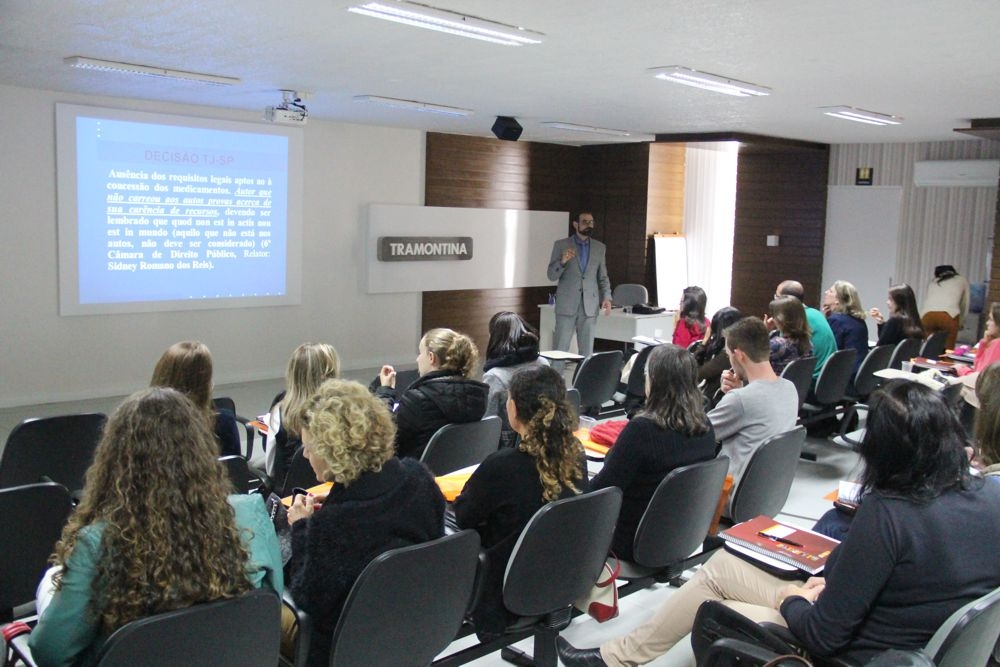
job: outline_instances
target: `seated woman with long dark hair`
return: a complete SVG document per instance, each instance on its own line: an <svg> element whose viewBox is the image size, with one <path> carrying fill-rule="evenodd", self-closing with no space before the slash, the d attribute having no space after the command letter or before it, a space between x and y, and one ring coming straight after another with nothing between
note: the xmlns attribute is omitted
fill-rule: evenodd
<svg viewBox="0 0 1000 667"><path fill-rule="evenodd" d="M583 447L573 434L577 421L568 405L564 380L557 372L545 365L518 371L511 380L507 408L510 424L522 438L517 448L504 448L492 454L477 468L454 503L455 520L461 528L473 528L479 532L486 559L482 575L483 590L480 600L472 615L477 634L483 639L501 634L510 619L502 601L502 585L505 569L519 535L530 519L545 503L577 494L587 489L585 458Z"/></svg>
<svg viewBox="0 0 1000 667"><path fill-rule="evenodd" d="M168 387L181 391L199 410L203 418L214 432L217 441L220 455L225 456L242 454L239 432L235 415L228 410L215 410L212 403L213 377L213 366L211 354L207 346L197 341L182 341L172 345L163 353L155 366L150 385L154 387Z"/></svg>
<svg viewBox="0 0 1000 667"><path fill-rule="evenodd" d="M922 338L924 334L914 292L908 284L899 284L889 288L887 303L889 310L888 318L884 317L877 307L870 309L869 314L877 324L878 334L877 345L895 345L907 338Z"/></svg>
<svg viewBox="0 0 1000 667"><path fill-rule="evenodd" d="M954 610L1000 586L1000 562L994 554L1000 539L1000 486L970 475L963 427L940 394L916 382L895 381L873 394L865 435L859 450L865 466L860 480L865 493L844 541L829 555L823 577L789 583L726 551L716 554L644 624L625 636L606 642L598 649L578 650L562 641L559 652L566 667L645 664L663 653L690 632L697 609L705 600L722 600L755 621L769 621L787 625L799 645L812 655L844 656L861 664L887 648L914 649L922 647Z"/></svg>
<svg viewBox="0 0 1000 667"><path fill-rule="evenodd" d="M707 302L707 295L702 287L690 286L683 290L678 316L678 320L675 326L672 338L672 343L681 347L687 348L690 344L702 339L709 324L705 314Z"/></svg>
<svg viewBox="0 0 1000 667"><path fill-rule="evenodd" d="M490 387L485 415L495 415L501 418L503 425L501 440L503 446L514 446L516 439L516 434L508 423L506 412L506 401L511 377L519 370L531 366L548 365L539 355L539 339L537 331L518 315L512 312L503 311L495 314L489 322L489 338L484 366L483 381Z"/></svg>
<svg viewBox="0 0 1000 667"><path fill-rule="evenodd" d="M633 558L633 542L639 522L656 488L666 475L677 467L713 458L717 452L714 431L706 416L703 397L696 385L696 366L693 356L684 349L674 345L666 344L655 347L648 357L645 370L647 398L643 409L628 423L607 455L602 470L590 481L593 490L616 485L623 493L623 501L611 548L618 557L628 560Z"/></svg>
<svg viewBox="0 0 1000 667"><path fill-rule="evenodd" d="M764 320L769 324L773 324L774 328L770 337L770 363L775 373L780 375L786 366L795 360L812 354L811 330L807 321L805 309L801 301L793 296L780 296L770 302L770 317Z"/></svg>
<svg viewBox="0 0 1000 667"><path fill-rule="evenodd" d="M471 379L479 354L474 342L467 336L449 329L439 328L428 331L419 341L417 362L419 378L397 397L395 385L396 372L391 365L381 367L376 395L393 409L398 429L396 437L397 454L401 457L420 458L430 439L437 430L448 424L478 421L485 415L489 387L484 383Z"/></svg>
<svg viewBox="0 0 1000 667"><path fill-rule="evenodd" d="M699 383L705 382L702 392L707 399L712 399L720 387L720 380L722 372L730 368L731 364L725 349L725 338L722 331L745 316L738 309L728 306L719 310L713 315L705 341L692 350L699 368L697 378Z"/></svg>
<svg viewBox="0 0 1000 667"><path fill-rule="evenodd" d="M86 477L82 498L56 546L53 562L59 569L54 578L55 591L28 643L38 666L90 664L109 635L130 621L212 600L238 596L256 587L266 586L280 593L283 588L280 550L275 532L260 495L229 495L230 479L218 461L218 446L201 412L177 390L154 387L129 396L111 415Z"/></svg>
<svg viewBox="0 0 1000 667"><path fill-rule="evenodd" d="M318 481L335 483L325 497L297 495L288 513L292 540L292 557L288 565L289 590L297 606L309 613L315 624L306 664L316 667L329 665L332 634L348 593L365 566L381 553L395 548L429 541L443 535L445 501L428 469L415 460L394 458L395 425L386 407L363 386L352 381L331 380L324 383L306 405L301 433L305 453ZM286 611L283 621L288 636L295 621Z"/></svg>

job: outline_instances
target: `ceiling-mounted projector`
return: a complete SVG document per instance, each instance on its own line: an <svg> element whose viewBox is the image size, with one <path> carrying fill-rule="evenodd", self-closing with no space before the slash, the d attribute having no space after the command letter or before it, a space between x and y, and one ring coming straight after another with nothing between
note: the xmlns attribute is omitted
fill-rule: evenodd
<svg viewBox="0 0 1000 667"><path fill-rule="evenodd" d="M305 109L287 109L279 107L265 107L265 119L270 122L275 123L295 125L301 125L307 123L307 113Z"/></svg>
<svg viewBox="0 0 1000 667"><path fill-rule="evenodd" d="M282 90L283 100L280 105L264 107L264 116L267 121L274 123L294 125L303 125L307 122L308 112L300 96L296 91L290 90Z"/></svg>

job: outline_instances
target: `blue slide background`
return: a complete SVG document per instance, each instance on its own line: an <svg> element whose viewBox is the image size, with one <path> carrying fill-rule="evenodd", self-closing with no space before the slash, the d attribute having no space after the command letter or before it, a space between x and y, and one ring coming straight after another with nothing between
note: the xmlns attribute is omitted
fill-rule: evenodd
<svg viewBox="0 0 1000 667"><path fill-rule="evenodd" d="M289 145L287 137L85 117L77 118L78 255L80 304L265 296L285 294L286 286ZM254 184L243 186L254 190L270 189L270 218L270 239L265 249L260 238L253 238L255 249L270 251L270 257L243 257L243 247L218 248L236 253L237 259L206 259L207 241L205 230L221 232L214 240L248 240L238 235L247 227L226 226L226 219L247 220L245 216L225 216L225 207L178 203L149 204L154 207L179 208L175 216L143 214L152 223L154 219L166 220L167 237L139 237L139 229L154 229L154 225L109 225L109 217L141 217L128 209L144 204L128 202L130 196L178 197L182 203L185 197L249 199L235 194L238 185L169 181L170 174L253 179ZM170 220L185 219L190 209L218 209L220 225L194 228L201 230L198 261L212 261L214 269L109 271L109 262L137 263L141 260L109 258L110 252L145 252L144 262L192 262L170 258L170 251L161 245L164 240L176 241ZM174 193L174 186L227 187L233 194ZM165 174L165 180L108 177L111 170ZM110 190L107 183L148 183L149 191ZM140 248L142 239L156 240L163 258L153 259L150 249ZM108 248L109 241L131 240L134 248ZM108 197L120 192L125 201L109 204ZM221 231L236 229L237 237L222 238ZM108 213L108 206L121 206L124 213ZM155 192L153 186L158 183L169 188L168 192ZM122 236L108 236L108 229L121 229ZM136 230L134 236L125 236L125 228ZM175 250L192 250L185 245Z"/></svg>

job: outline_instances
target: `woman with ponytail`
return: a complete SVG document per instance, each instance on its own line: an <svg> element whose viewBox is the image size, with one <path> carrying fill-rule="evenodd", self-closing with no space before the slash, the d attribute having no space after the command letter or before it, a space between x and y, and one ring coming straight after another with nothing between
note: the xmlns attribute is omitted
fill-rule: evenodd
<svg viewBox="0 0 1000 667"><path fill-rule="evenodd" d="M420 377L398 396L396 390L396 371L391 365L381 367L376 395L391 409L397 423L396 454L400 457L420 458L431 436L439 429L447 424L473 422L482 419L486 411L489 388L485 383L471 379L478 360L478 351L473 341L466 335L449 329L439 328L428 331L419 342L417 364Z"/></svg>
<svg viewBox="0 0 1000 667"><path fill-rule="evenodd" d="M506 408L511 426L522 438L517 448L505 448L492 454L476 469L453 506L457 524L462 528L475 528L479 533L486 553L482 596L472 615L477 634L483 640L500 635L510 619L502 601L502 584L507 562L522 530L537 510L546 503L587 491L587 480L584 449L573 435L577 422L567 401L564 380L557 372L545 365L519 370L512 378Z"/></svg>

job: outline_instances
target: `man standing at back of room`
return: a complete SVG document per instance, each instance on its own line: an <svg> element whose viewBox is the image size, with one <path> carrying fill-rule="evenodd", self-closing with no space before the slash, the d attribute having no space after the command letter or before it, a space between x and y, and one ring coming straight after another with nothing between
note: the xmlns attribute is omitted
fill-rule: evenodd
<svg viewBox="0 0 1000 667"><path fill-rule="evenodd" d="M594 330L599 308L607 314L611 308L611 288L605 262L606 245L591 238L594 227L594 215L584 210L572 223L574 232L569 238L557 240L554 244L547 272L548 278L558 282L556 291L554 348L560 350L568 351L572 334L576 331L579 354L589 357L593 352Z"/></svg>
<svg viewBox="0 0 1000 667"><path fill-rule="evenodd" d="M807 321L812 333L811 338L813 354L816 358L816 364L813 374L814 381L818 378L828 358L838 350L834 334L824 314L820 311L805 304L804 295L804 288L800 282L792 280L785 280L778 285L775 294L775 298L782 296L793 296L799 299L805 308Z"/></svg>
<svg viewBox="0 0 1000 667"><path fill-rule="evenodd" d="M791 429L795 426L798 409L798 394L794 384L774 374L769 360L770 348L767 328L759 318L745 317L724 330L725 348L732 368L722 374L721 387L725 394L718 405L707 414L721 445L720 453L730 457L729 472L733 476L735 488L752 453L768 438Z"/></svg>

